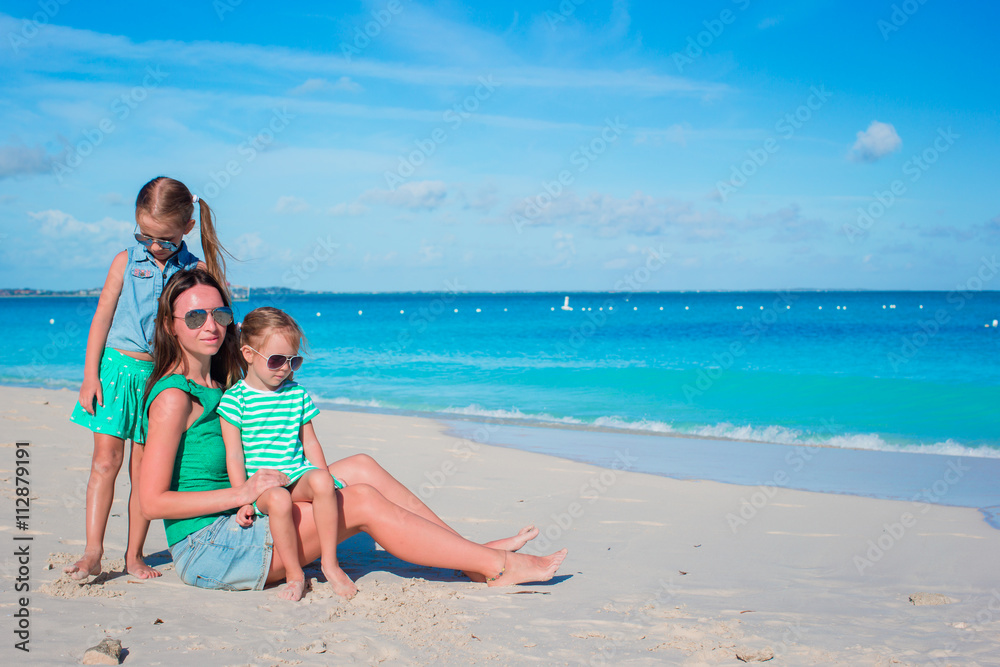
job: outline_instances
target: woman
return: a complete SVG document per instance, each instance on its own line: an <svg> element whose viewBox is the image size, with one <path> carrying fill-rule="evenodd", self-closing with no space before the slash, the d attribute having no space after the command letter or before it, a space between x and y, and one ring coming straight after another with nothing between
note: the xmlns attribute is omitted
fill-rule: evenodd
<svg viewBox="0 0 1000 667"><path fill-rule="evenodd" d="M262 469L236 488L229 485L223 442L216 409L224 389L239 378L237 334L227 296L209 273L197 269L176 274L161 293L157 317L154 367L147 389L147 436L138 489L142 514L148 519L163 519L176 570L185 583L208 588L257 589L285 578L285 566L272 550L267 518L258 519L250 528L240 528L235 521L235 509L256 500L263 491L289 482L283 473ZM356 455L329 465L330 473L349 484L337 493L340 508L338 532L339 542L363 530L390 553L413 564L463 570L472 578L496 586L550 580L566 556L566 549L544 557L514 553L538 532L529 526L515 536L481 545L462 538L410 492L368 456ZM299 561L304 566L320 556L319 542L310 504L297 504L294 518L300 546Z"/></svg>

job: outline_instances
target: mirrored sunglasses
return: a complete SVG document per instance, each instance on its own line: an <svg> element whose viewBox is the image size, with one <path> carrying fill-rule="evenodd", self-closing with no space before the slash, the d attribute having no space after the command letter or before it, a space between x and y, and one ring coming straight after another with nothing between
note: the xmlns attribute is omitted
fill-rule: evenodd
<svg viewBox="0 0 1000 667"><path fill-rule="evenodd" d="M234 319L231 307L220 307L211 310L201 309L194 309L187 312L183 317L175 316L175 319L183 319L187 327L192 330L201 328L206 322L210 313L215 322L221 326L226 327L232 323Z"/></svg>
<svg viewBox="0 0 1000 667"><path fill-rule="evenodd" d="M138 231L138 225L134 234L136 241L143 245L146 248L150 248L154 243L160 246L160 248L167 252L174 252L178 250L180 246L172 241L161 239L157 239L143 234Z"/></svg>
<svg viewBox="0 0 1000 667"><path fill-rule="evenodd" d="M286 355L276 354L266 357L261 353L249 346L247 347L266 360L266 364L268 369L273 371L281 369L288 361L291 371L296 371L300 368L303 362L303 356L295 355L290 356Z"/></svg>

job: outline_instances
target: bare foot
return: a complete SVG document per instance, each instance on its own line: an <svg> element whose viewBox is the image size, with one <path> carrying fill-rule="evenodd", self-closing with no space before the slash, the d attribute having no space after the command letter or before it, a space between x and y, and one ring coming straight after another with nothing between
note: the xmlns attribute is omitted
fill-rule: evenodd
<svg viewBox="0 0 1000 667"><path fill-rule="evenodd" d="M337 565L326 565L321 561L321 570L335 593L340 596L346 599L351 599L358 593L358 589L354 583L344 571Z"/></svg>
<svg viewBox="0 0 1000 667"><path fill-rule="evenodd" d="M304 578L300 580L288 580L285 586L277 592L277 596L281 599L293 601L300 601L304 595L305 589L305 583Z"/></svg>
<svg viewBox="0 0 1000 667"><path fill-rule="evenodd" d="M74 580L82 581L93 575L98 575L102 572L101 565L101 560L103 553L99 551L85 551L82 558L72 565L64 568L63 572L71 575Z"/></svg>
<svg viewBox="0 0 1000 667"><path fill-rule="evenodd" d="M503 573L493 581L487 581L488 585L492 587L518 584L522 583L547 581L552 578L564 560L567 554L567 548L546 556L533 556L508 552L505 557L506 559Z"/></svg>
<svg viewBox="0 0 1000 667"><path fill-rule="evenodd" d="M513 552L517 551L521 548L529 541L538 536L539 531L534 525L530 525L523 528L514 536L500 539L482 544L490 548ZM469 571L461 572L472 581L478 583L482 583L486 581L486 577L478 573Z"/></svg>
<svg viewBox="0 0 1000 667"><path fill-rule="evenodd" d="M135 560L127 559L126 566L126 571L135 577L142 579L148 579L162 576L162 573L146 564L142 557Z"/></svg>
<svg viewBox="0 0 1000 667"><path fill-rule="evenodd" d="M488 542L483 545L491 548L514 552L519 550L529 541L535 538L539 534L539 530L532 524L523 528L514 536Z"/></svg>

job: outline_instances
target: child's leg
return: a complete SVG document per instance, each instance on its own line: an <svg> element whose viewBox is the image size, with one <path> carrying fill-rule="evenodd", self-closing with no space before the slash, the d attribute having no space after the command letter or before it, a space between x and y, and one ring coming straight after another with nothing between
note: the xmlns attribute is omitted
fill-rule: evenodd
<svg viewBox="0 0 1000 667"><path fill-rule="evenodd" d="M137 487L141 462L144 449L143 445L132 443L129 470L129 475L131 484L128 505L128 537L125 554L125 561L126 571L135 576L144 579L162 576L160 572L147 565L143 558L143 548L150 522L143 518L139 504L139 491Z"/></svg>
<svg viewBox="0 0 1000 667"><path fill-rule="evenodd" d="M110 435L94 432L94 449L91 471L87 487L85 517L86 545L83 557L72 565L64 568L64 572L69 573L75 579L85 579L91 575L100 574L104 540L107 523L113 499L115 481L123 460L124 452L124 440Z"/></svg>
<svg viewBox="0 0 1000 667"><path fill-rule="evenodd" d="M275 487L264 492L257 500L257 507L270 518L270 530L275 550L286 565L285 572L287 585L277 594L280 598L295 601L300 600L304 594L305 584L304 573L299 562L299 547L292 516L292 503L289 491L282 487Z"/></svg>
<svg viewBox="0 0 1000 667"><path fill-rule="evenodd" d="M335 485L331 476L327 470L311 470L303 475L292 488L290 500L311 502L313 506L313 513L321 551L321 568L335 593L347 599L354 597L358 590L354 583L339 565L336 552L337 538L337 528L339 520Z"/></svg>

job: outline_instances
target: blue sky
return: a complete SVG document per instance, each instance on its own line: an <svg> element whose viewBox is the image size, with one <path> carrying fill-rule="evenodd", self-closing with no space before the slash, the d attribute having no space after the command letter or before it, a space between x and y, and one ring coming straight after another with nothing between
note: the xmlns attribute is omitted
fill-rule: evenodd
<svg viewBox="0 0 1000 667"><path fill-rule="evenodd" d="M215 209L222 241L239 260L229 262L232 283L340 291L473 290L610 290L627 278L643 290L819 288L952 289L967 282L1000 247L995 158L1000 152L1000 67L994 32L1000 10L993 5L936 1L768 3L746 0L692 3L606 1L289 3L278 10L256 0L174 3L151 18L132 3L5 2L0 31L0 286L60 289L99 286L113 255L131 241L135 196L144 181L162 173L182 180Z"/></svg>

